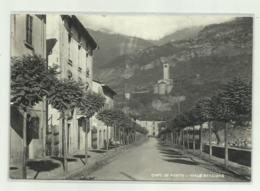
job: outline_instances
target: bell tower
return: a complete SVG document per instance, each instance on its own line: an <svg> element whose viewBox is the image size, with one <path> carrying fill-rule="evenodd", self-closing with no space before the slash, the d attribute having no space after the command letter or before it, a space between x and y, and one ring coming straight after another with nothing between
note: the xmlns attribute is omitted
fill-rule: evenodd
<svg viewBox="0 0 260 191"><path fill-rule="evenodd" d="M168 63L164 63L163 66L163 79L166 80L170 79L170 75L169 64Z"/></svg>

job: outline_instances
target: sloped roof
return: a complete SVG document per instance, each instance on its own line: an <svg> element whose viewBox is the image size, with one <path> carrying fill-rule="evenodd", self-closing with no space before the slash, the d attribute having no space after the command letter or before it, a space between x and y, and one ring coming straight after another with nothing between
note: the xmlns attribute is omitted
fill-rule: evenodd
<svg viewBox="0 0 260 191"><path fill-rule="evenodd" d="M98 48L98 46L96 42L93 38L89 33L87 30L75 15L61 15L62 18L67 20L77 28L81 33L82 37L84 37L90 45L93 50L97 48Z"/></svg>
<svg viewBox="0 0 260 191"><path fill-rule="evenodd" d="M47 39L46 42L46 51L47 55L50 55L52 51L52 50L55 45L57 41L57 39L53 38L49 39Z"/></svg>

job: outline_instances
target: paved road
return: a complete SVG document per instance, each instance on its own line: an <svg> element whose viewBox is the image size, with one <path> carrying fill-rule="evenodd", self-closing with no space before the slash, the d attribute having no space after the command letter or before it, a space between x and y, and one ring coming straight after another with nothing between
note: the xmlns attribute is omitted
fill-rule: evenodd
<svg viewBox="0 0 260 191"><path fill-rule="evenodd" d="M221 170L201 160L194 160L182 154L176 150L166 145L161 144L158 140L154 138L150 138L149 140L140 146L131 149L123 153L117 158L110 163L99 170L91 174L94 180L146 180L173 181L242 181L238 178L231 174Z"/></svg>

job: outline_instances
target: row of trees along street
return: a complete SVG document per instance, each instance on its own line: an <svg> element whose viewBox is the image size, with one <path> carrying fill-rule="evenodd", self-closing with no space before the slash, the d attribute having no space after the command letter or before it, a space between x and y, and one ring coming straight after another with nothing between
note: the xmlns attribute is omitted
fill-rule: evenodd
<svg viewBox="0 0 260 191"><path fill-rule="evenodd" d="M227 168L228 162L228 146L229 141L227 136L229 127L240 128L245 126L249 126L251 122L252 94L252 87L251 82L246 82L239 78L235 78L216 91L212 97L205 97L198 100L196 104L188 111L183 112L179 114L173 119L167 121L166 124L161 125L167 127L160 132L160 136L165 135L170 135L172 139L175 139L175 143L184 149L185 149L185 133L185 129L192 129L192 140L193 153L195 149L195 126L199 126L199 144L200 152L201 154L203 149L202 138L203 124L206 123L208 124L209 138L208 136L209 144L209 156L213 155L212 154L212 142L211 138L212 130L212 123L221 122L224 126L224 137L225 165ZM220 127L214 127L214 131L217 132ZM187 143L189 150L189 143ZM188 130L187 133L191 130Z"/></svg>
<svg viewBox="0 0 260 191"><path fill-rule="evenodd" d="M144 134L147 134L147 130L138 124L126 114L119 110L104 110L100 112L99 112L96 118L103 122L107 127L108 128L109 126L114 128L114 140L119 140L121 145L122 144L127 144L131 143L135 141L136 133L137 132ZM108 129L107 132L107 141L108 139ZM109 144L106 144L107 150ZM117 135L118 137L115 136Z"/></svg>
<svg viewBox="0 0 260 191"><path fill-rule="evenodd" d="M129 134L130 131L138 131L142 133L147 133L145 129L142 128L121 111L105 110L101 111L105 102L105 98L88 90L88 84L83 84L72 80L58 79L57 67L48 67L45 59L42 58L36 55L23 55L25 56L11 58L11 105L18 108L23 114L23 123L21 128L23 129L23 164L22 166L23 178L26 178L26 168L28 147L26 139L27 135L27 128L26 128L28 113L37 103L44 102L49 104L61 113L63 142L62 140L64 171L64 173L68 172L67 153L67 135L68 118L71 112L77 107L85 117L87 124L89 124L89 118L93 116L96 112L102 111L96 116L108 126L114 127L123 130L124 134ZM87 165L88 147L88 140L87 140L89 129L85 129L85 160ZM132 143L135 139L131 139Z"/></svg>

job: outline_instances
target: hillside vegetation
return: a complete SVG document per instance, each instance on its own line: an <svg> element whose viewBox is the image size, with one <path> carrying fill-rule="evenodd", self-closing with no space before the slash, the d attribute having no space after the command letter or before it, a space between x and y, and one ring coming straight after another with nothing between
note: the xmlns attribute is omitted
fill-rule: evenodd
<svg viewBox="0 0 260 191"><path fill-rule="evenodd" d="M97 71L98 75L119 93L118 100L120 105L128 105L130 110L137 111L141 114L149 115L149 113L156 115L163 112L156 112L152 107L152 103L147 103L144 105L141 100L144 98L136 98L135 104L130 104L124 100L122 95L125 91L149 90L153 99L164 99L152 94L152 87L158 80L162 78L162 58L170 64L171 68L171 77L174 81L175 86L170 96L183 95L186 97L186 101L181 105L182 110L189 109L198 98L213 94L216 89L226 82L239 75L242 79L251 80L252 76L252 22L252 18L246 17L241 17L228 22L206 26L196 35L192 38L169 42L160 46L152 46L130 54L125 54L117 57L106 64L101 70ZM173 104L172 108L174 113L176 108Z"/></svg>

